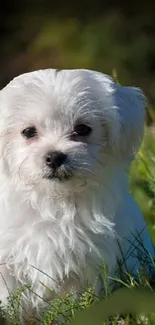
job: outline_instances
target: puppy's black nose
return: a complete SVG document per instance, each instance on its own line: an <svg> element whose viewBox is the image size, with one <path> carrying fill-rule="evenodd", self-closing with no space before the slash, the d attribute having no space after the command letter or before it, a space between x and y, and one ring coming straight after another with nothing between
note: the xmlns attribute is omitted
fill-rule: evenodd
<svg viewBox="0 0 155 325"><path fill-rule="evenodd" d="M54 152L50 151L52 152L48 152L45 157L46 165L54 169L55 169L61 166L66 158L67 156L67 155L61 152L57 151Z"/></svg>

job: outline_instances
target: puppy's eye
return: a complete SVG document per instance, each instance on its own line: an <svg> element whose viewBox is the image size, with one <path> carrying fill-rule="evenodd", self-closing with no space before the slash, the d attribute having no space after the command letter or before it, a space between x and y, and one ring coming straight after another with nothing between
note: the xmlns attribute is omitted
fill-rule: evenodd
<svg viewBox="0 0 155 325"><path fill-rule="evenodd" d="M92 132L92 128L89 126L84 124L80 124L76 126L74 130L74 134L80 136L87 136Z"/></svg>
<svg viewBox="0 0 155 325"><path fill-rule="evenodd" d="M36 136L37 132L36 128L34 127L29 127L25 129L20 133L24 136L24 137L28 139Z"/></svg>

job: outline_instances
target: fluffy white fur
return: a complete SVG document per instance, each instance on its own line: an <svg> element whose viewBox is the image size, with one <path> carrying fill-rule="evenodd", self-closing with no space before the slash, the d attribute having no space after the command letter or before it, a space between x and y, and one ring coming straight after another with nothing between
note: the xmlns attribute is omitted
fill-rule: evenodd
<svg viewBox="0 0 155 325"><path fill-rule="evenodd" d="M66 290L80 291L85 286L85 276L90 283L94 284L99 265L103 264L103 259L107 264L110 275L114 276L117 269L117 259L122 260L122 254L118 244L119 239L125 258L125 264L130 271L137 270L139 265L134 236L139 232L145 248L140 247L143 257L146 253L145 249L152 254L152 244L143 217L132 197L128 192L128 183L127 170L130 164L139 148L143 135L145 108L145 98L139 89L128 87L123 87L117 84L108 76L94 71L84 70L66 70L58 71L50 69L23 74L12 81L0 92L0 264L0 271L2 276L0 282L0 298L5 303L9 288L13 292L22 284L27 283L31 284L32 290L45 299L50 298L46 285L61 294ZM47 151L60 151L67 154L67 160L59 171L62 178L68 173L71 177L63 181L45 178L49 172L44 160ZM86 137L77 137L74 141L71 137L76 123L83 123L92 127L92 133ZM35 308L42 304L42 300L34 294L26 292L23 298L25 304ZM25 139L21 133L23 129L34 125L37 129L37 136L29 140Z"/></svg>

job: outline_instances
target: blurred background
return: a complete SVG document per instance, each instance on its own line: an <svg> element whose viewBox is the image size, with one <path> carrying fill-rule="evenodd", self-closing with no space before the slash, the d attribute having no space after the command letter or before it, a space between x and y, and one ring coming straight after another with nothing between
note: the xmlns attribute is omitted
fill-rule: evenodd
<svg viewBox="0 0 155 325"><path fill-rule="evenodd" d="M85 0L80 1L62 0L53 1L51 0L13 0L7 1L2 0L2 5L0 11L0 42L1 46L0 55L0 85L2 87L13 77L21 73L36 69L45 68L86 68L99 70L109 74L116 69L120 83L138 85L142 87L148 96L151 105L155 106L155 2L150 0L144 1L134 1L128 0L124 1L108 0L101 1Z"/></svg>
<svg viewBox="0 0 155 325"><path fill-rule="evenodd" d="M155 130L153 122L155 121L155 1L151 0L143 1L138 0L134 1L129 0L123 1L106 0L102 1L84 0L74 2L70 0L23 0L2 0L0 12L0 85L1 89L15 76L22 73L37 69L46 68L60 68L64 69L79 68L85 68L98 70L111 75L116 76L121 84L138 86L142 88L147 96L148 100L147 119L147 125L145 139L141 151L132 167L130 181L131 189L135 197L144 213L150 227L153 236L155 239L155 184L154 180L155 170L155 140L154 138Z"/></svg>

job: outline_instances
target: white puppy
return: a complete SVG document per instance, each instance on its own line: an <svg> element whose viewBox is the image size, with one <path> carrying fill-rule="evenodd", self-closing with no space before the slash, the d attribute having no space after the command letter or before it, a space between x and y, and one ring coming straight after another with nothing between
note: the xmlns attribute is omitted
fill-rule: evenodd
<svg viewBox="0 0 155 325"><path fill-rule="evenodd" d="M27 283L31 285L32 290L39 295L26 292L23 299L25 303L30 302L32 307L37 308L43 301L38 297L49 298L49 291L44 287L48 287L61 294L66 290L72 290L78 291L85 286L85 277L93 285L98 272L99 265L103 264L103 258L108 267L109 275L114 276L118 267L117 259L122 260L126 269L136 272L139 266L138 257L139 251L146 260L146 250L152 254L152 246L143 217L128 190L128 183L127 170L139 147L143 136L145 98L139 89L121 86L115 83L113 79L101 73L87 70L57 70L49 69L24 74L11 81L0 93L0 264L1 279L0 284L0 299L5 303L8 293L8 289L15 290L21 285ZM141 246L138 233L140 233L145 246L136 250L137 245Z"/></svg>

